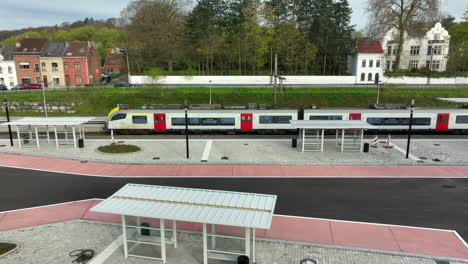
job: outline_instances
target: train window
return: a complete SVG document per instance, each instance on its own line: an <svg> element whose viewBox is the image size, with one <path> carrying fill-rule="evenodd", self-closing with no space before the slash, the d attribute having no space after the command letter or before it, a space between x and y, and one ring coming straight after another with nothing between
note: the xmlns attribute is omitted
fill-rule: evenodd
<svg viewBox="0 0 468 264"><path fill-rule="evenodd" d="M200 118L189 118L189 125L200 125Z"/></svg>
<svg viewBox="0 0 468 264"><path fill-rule="evenodd" d="M260 124L269 124L273 123L278 124L287 124L290 122L288 121L292 119L292 116L260 116L259 119Z"/></svg>
<svg viewBox="0 0 468 264"><path fill-rule="evenodd" d="M460 115L456 117L456 123L459 124L468 124L468 116L466 115L462 116L464 115Z"/></svg>
<svg viewBox="0 0 468 264"><path fill-rule="evenodd" d="M185 118L172 118L171 121L172 125L174 126L185 125Z"/></svg>
<svg viewBox="0 0 468 264"><path fill-rule="evenodd" d="M123 114L122 113L114 115L111 119L111 121L121 120L126 118L126 114Z"/></svg>
<svg viewBox="0 0 468 264"><path fill-rule="evenodd" d="M219 120L219 124L222 125L226 126L230 125L232 125L230 126L235 125L235 119L233 118L220 118Z"/></svg>
<svg viewBox="0 0 468 264"><path fill-rule="evenodd" d="M409 118L367 118L367 122L372 125L381 126L402 126L409 125ZM431 119L429 118L413 118L413 125L418 126L425 126L430 125Z"/></svg>
<svg viewBox="0 0 468 264"><path fill-rule="evenodd" d="M342 116L340 115L334 115L332 116L311 116L310 115L309 120L342 120Z"/></svg>
<svg viewBox="0 0 468 264"><path fill-rule="evenodd" d="M201 122L202 125L212 126L214 125L218 125L218 119L216 118L203 118Z"/></svg>
<svg viewBox="0 0 468 264"><path fill-rule="evenodd" d="M133 124L147 124L147 116L132 116L132 120Z"/></svg>

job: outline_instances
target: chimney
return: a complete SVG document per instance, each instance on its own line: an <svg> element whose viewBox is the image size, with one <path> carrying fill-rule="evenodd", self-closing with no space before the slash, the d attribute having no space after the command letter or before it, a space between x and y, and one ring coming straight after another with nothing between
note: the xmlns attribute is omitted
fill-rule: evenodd
<svg viewBox="0 0 468 264"><path fill-rule="evenodd" d="M16 48L21 48L21 42L18 38L16 41Z"/></svg>

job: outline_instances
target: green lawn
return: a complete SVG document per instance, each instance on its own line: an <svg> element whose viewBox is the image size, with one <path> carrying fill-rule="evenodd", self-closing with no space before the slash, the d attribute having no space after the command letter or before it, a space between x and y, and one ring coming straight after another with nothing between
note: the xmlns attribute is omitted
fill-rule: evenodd
<svg viewBox="0 0 468 264"><path fill-rule="evenodd" d="M209 88L205 87L175 88L154 88L129 89L113 88L97 88L69 90L47 91L46 96L48 102L75 102L77 106L77 112L74 116L104 116L118 104L128 104L134 107L139 107L144 104L183 104L186 99L189 104L207 104L209 100ZM278 103L281 107L302 106L314 104L320 107L366 107L375 102L378 90L374 87L368 88L317 88L285 89L281 94L278 90ZM468 97L468 88L403 88L387 87L380 90L380 103L401 103L406 104L415 98L417 107L428 107L449 106L448 104L438 101L437 97ZM212 88L213 104L245 104L249 103L268 104L273 104L273 88ZM42 102L42 92L14 92L6 94L9 101L19 101ZM42 113L12 113L12 116L24 116L43 115ZM50 114L54 115L67 115L65 114Z"/></svg>

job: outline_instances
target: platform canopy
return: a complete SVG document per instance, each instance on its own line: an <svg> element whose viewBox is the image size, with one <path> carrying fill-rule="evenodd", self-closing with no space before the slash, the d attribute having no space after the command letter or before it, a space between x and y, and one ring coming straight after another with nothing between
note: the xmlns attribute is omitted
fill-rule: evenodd
<svg viewBox="0 0 468 264"><path fill-rule="evenodd" d="M439 100L451 103L456 103L460 104L464 103L468 103L468 98L438 98Z"/></svg>
<svg viewBox="0 0 468 264"><path fill-rule="evenodd" d="M293 127L299 129L366 129L374 127L365 121L361 120L291 120L290 122Z"/></svg>
<svg viewBox="0 0 468 264"><path fill-rule="evenodd" d="M0 125L4 126L8 125L15 126L79 126L92 120L96 117L26 117L22 118L10 122L6 122L1 124Z"/></svg>
<svg viewBox="0 0 468 264"><path fill-rule="evenodd" d="M270 228L273 213L276 201L276 195L271 195L247 193L224 191L184 188L150 185L127 184L113 195L92 209L92 211L106 213L173 220L182 221L225 225L254 228L259 228L266 229Z"/></svg>

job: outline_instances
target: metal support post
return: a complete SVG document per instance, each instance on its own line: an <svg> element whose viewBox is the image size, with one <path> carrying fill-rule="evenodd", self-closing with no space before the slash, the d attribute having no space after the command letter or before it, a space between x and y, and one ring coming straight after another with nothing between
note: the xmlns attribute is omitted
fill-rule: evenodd
<svg viewBox="0 0 468 264"><path fill-rule="evenodd" d="M47 110L46 99L45 94L45 90L44 86L42 86L43 102L43 107L46 119L48 117Z"/></svg>
<svg viewBox="0 0 468 264"><path fill-rule="evenodd" d="M34 127L36 140L37 148L40 149L39 136L38 132L37 127Z"/></svg>
<svg viewBox="0 0 468 264"><path fill-rule="evenodd" d="M336 129L336 134L335 145L336 149L338 147L338 143L339 131L340 130Z"/></svg>
<svg viewBox="0 0 468 264"><path fill-rule="evenodd" d="M411 103L411 110L410 115L408 135L407 144L406 155L406 159L410 158L409 157L410 144L411 138L412 127L413 119L414 106L415 100L412 100Z"/></svg>
<svg viewBox="0 0 468 264"><path fill-rule="evenodd" d="M161 245L161 251L162 259L163 263L166 263L166 251L165 234L165 224L164 219L160 219L160 227Z"/></svg>
<svg viewBox="0 0 468 264"><path fill-rule="evenodd" d="M54 132L55 138L56 148L58 149L59 148L58 135L57 129L54 125Z"/></svg>
<svg viewBox="0 0 468 264"><path fill-rule="evenodd" d="M324 129L322 129L321 140L321 152L325 151L324 150Z"/></svg>
<svg viewBox="0 0 468 264"><path fill-rule="evenodd" d="M345 151L344 150L344 145L345 135L345 131L346 130L342 129L342 133L341 137L342 135L341 148L341 152Z"/></svg>
<svg viewBox="0 0 468 264"><path fill-rule="evenodd" d="M186 106L185 109L185 127L186 143L186 158L189 159L189 143L188 126L188 110Z"/></svg>
<svg viewBox="0 0 468 264"><path fill-rule="evenodd" d="M68 145L68 133L67 128L68 127L64 126L65 134L64 132L65 137L65 141Z"/></svg>
<svg viewBox="0 0 468 264"><path fill-rule="evenodd" d="M305 129L302 129L302 138L301 142L302 146L302 152L304 152L305 148Z"/></svg>
<svg viewBox="0 0 468 264"><path fill-rule="evenodd" d="M177 248L177 229L176 220L173 220L173 234L172 239L174 244L174 248Z"/></svg>
<svg viewBox="0 0 468 264"><path fill-rule="evenodd" d="M211 248L214 249L215 249L216 245L215 234L216 233L215 224L212 224L211 227Z"/></svg>
<svg viewBox="0 0 468 264"><path fill-rule="evenodd" d="M4 98L4 102L3 103L5 108L7 120L8 124L10 121L10 117L8 103L6 98ZM8 125L8 130L9 132L10 144L12 148L14 146L13 141L13 136L12 132L11 125Z"/></svg>
<svg viewBox="0 0 468 264"><path fill-rule="evenodd" d="M246 226L245 231L245 255L248 257L252 256L250 254L250 228L247 228Z"/></svg>
<svg viewBox="0 0 468 264"><path fill-rule="evenodd" d="M252 231L253 238L252 245L252 262L257 262L255 261L256 255L256 239L255 228L253 228Z"/></svg>
<svg viewBox="0 0 468 264"><path fill-rule="evenodd" d="M21 138L19 128L16 126L17 135L18 139L18 144L20 150L22 146L21 143Z"/></svg>
<svg viewBox="0 0 468 264"><path fill-rule="evenodd" d="M122 227L122 231L124 252L124 257L127 258L128 256L127 240L126 229L126 222L125 215L121 215Z"/></svg>
<svg viewBox="0 0 468 264"><path fill-rule="evenodd" d="M47 124L46 128L47 138L47 142L50 143L50 136L49 131L49 127Z"/></svg>
<svg viewBox="0 0 468 264"><path fill-rule="evenodd" d="M209 92L210 93L209 102L210 106L212 103L212 80L210 80L209 83L210 83Z"/></svg>
<svg viewBox="0 0 468 264"><path fill-rule="evenodd" d="M85 132L83 124L81 127L82 127L81 131L82 129L82 139L85 140Z"/></svg>
<svg viewBox="0 0 468 264"><path fill-rule="evenodd" d="M74 149L75 148L77 148L76 135L76 131L74 125L72 128L73 138Z"/></svg>
<svg viewBox="0 0 468 264"><path fill-rule="evenodd" d="M207 224L205 223L203 223L203 264L208 264L208 260L207 243Z"/></svg>
<svg viewBox="0 0 468 264"><path fill-rule="evenodd" d="M360 144L360 152L363 152L363 141L364 129L361 129L361 133Z"/></svg>

